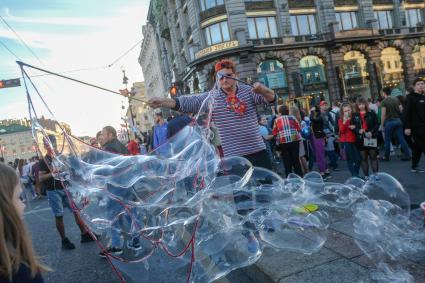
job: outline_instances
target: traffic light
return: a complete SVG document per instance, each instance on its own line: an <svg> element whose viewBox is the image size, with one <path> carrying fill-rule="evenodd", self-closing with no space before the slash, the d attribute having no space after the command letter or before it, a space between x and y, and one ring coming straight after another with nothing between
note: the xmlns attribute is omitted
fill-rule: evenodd
<svg viewBox="0 0 425 283"><path fill-rule="evenodd" d="M15 79L5 80L0 80L0 88L2 88L17 87L21 86L20 79L19 78Z"/></svg>
<svg viewBox="0 0 425 283"><path fill-rule="evenodd" d="M169 90L169 94L173 97L178 95L178 87L174 85L170 87Z"/></svg>

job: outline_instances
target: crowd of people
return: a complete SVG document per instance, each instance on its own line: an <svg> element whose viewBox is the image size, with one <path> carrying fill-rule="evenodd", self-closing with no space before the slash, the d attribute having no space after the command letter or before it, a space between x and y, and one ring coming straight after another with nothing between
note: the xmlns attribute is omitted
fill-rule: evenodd
<svg viewBox="0 0 425 283"><path fill-rule="evenodd" d="M344 159L351 176L368 179L371 173L379 172L379 162L388 162L393 157L391 153L400 148L402 161L411 161L411 171L415 173L425 173L425 169L419 167L420 158L425 151L425 83L423 79L415 79L411 91L403 97L391 97L391 89L384 88L379 99L373 102L360 97L354 101L333 101L331 106L324 100L307 110L296 103L274 107L277 97L273 91L260 83L251 86L238 83L235 64L229 60L221 60L214 66L220 88L214 98L214 107L211 113L211 143L215 146L220 157L242 156L249 160L253 165L280 172L277 163L284 164L284 178L293 173L302 176L313 170L319 171L324 180L331 178L333 171L341 170L340 162ZM55 218L56 227L62 241L62 249L74 249L75 245L66 237L63 220L64 208L71 208L63 183L56 179L52 164L55 152L54 144L43 142L47 154L42 158L35 157L27 162L21 159L7 165L0 162L0 228L2 232L0 236L0 280L16 281L20 278L40 278L40 272L47 269L37 261L33 254L30 241L22 222L24 203L29 200L28 193L34 199L46 196ZM151 98L148 104L154 108L170 108L178 113L171 119L165 120L161 112L155 113L155 125L149 135L129 141L126 146L118 140L116 130L110 126L104 127L90 142L92 146L110 152L125 155L144 154L151 151L161 156L166 154L161 146L181 129L193 121L192 114L199 112L209 92L193 96L180 96L172 98ZM70 209L81 232L81 243L91 242L99 236L87 231L78 214ZM112 244L99 255L105 257L107 252L119 255L122 251L119 235L112 235ZM272 109L272 115L259 115L257 105L263 105ZM251 244L257 241L250 231L246 236ZM136 237L132 244L136 249L139 245ZM111 201L110 210L113 214L115 210ZM111 185L108 190L115 190Z"/></svg>
<svg viewBox="0 0 425 283"><path fill-rule="evenodd" d="M361 97L353 101L333 101L331 108L326 101L322 101L311 109L310 113L295 104L291 107L281 106L277 115L271 115L267 117L263 115L259 117L260 133L264 140L269 155L272 160L282 158L285 169L286 176L292 172L302 176L309 171L313 170L315 162L320 173L325 180L331 177L331 171L340 170L339 161L345 160L349 171L352 176L368 179L370 174L378 172L379 168L379 161L386 162L390 160L391 155L396 155L396 151L400 148L402 161L411 161L411 171L417 173L424 173L425 169L419 167L420 156L424 153L425 121L425 84L421 78L414 81L412 90L404 97L394 97L390 95L392 89L384 88L381 97L374 102Z"/></svg>

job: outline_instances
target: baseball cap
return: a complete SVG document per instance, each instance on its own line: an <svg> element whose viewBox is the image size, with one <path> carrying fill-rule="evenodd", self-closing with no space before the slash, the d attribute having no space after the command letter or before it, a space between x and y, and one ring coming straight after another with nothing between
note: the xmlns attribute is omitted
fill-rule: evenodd
<svg viewBox="0 0 425 283"><path fill-rule="evenodd" d="M327 102L325 101L321 101L319 105L322 106L327 105Z"/></svg>

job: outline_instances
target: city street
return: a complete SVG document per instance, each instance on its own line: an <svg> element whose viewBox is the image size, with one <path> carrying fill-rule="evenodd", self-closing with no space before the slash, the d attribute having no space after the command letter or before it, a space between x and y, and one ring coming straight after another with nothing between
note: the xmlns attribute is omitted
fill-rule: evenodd
<svg viewBox="0 0 425 283"><path fill-rule="evenodd" d="M345 222L341 221L331 226L329 230L329 238L323 249L319 252L310 256L284 251L274 252L267 249L260 261L250 267L234 271L219 282L346 282L369 281L369 270L370 264L362 253L355 245L350 238ZM80 244L79 231L70 214L66 213L65 220L68 236L76 245L76 249L71 251L62 251L61 245L47 201L43 200L33 200L26 208L25 219L33 239L35 248L42 261L53 270L44 275L46 282L120 282L107 261L97 256L99 250L95 243ZM410 172L410 163L397 161L395 157L393 161L381 163L381 171L390 173L400 181L410 195L414 208L425 199L425 174L415 174ZM150 268L149 274L144 274L144 268L140 272L140 282L173 282L168 273L162 272L161 264L165 266L169 264L170 258L157 259L158 265ZM409 262L410 270L417 282L425 281L425 259L418 259L417 263ZM339 165L342 170L334 173L331 182L342 182L349 177L345 162L340 161ZM425 164L424 159L421 165Z"/></svg>

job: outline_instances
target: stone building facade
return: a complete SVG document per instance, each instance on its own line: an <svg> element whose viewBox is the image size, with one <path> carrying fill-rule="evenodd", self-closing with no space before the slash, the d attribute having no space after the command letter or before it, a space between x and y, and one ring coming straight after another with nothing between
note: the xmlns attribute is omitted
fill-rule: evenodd
<svg viewBox="0 0 425 283"><path fill-rule="evenodd" d="M311 104L324 99L330 101L334 99L355 98L359 96L376 98L384 86L392 87L394 95L403 94L417 76L425 76L425 2L421 0L274 0L270 1L232 0L151 0L150 24L154 27L160 47L160 58L166 58L173 82L181 87L183 93L194 93L209 89L214 82L213 65L220 58L230 58L236 62L239 77L249 82L260 81L272 88L278 93L281 100L289 98L304 99ZM166 61L162 60L162 68L166 69Z"/></svg>

